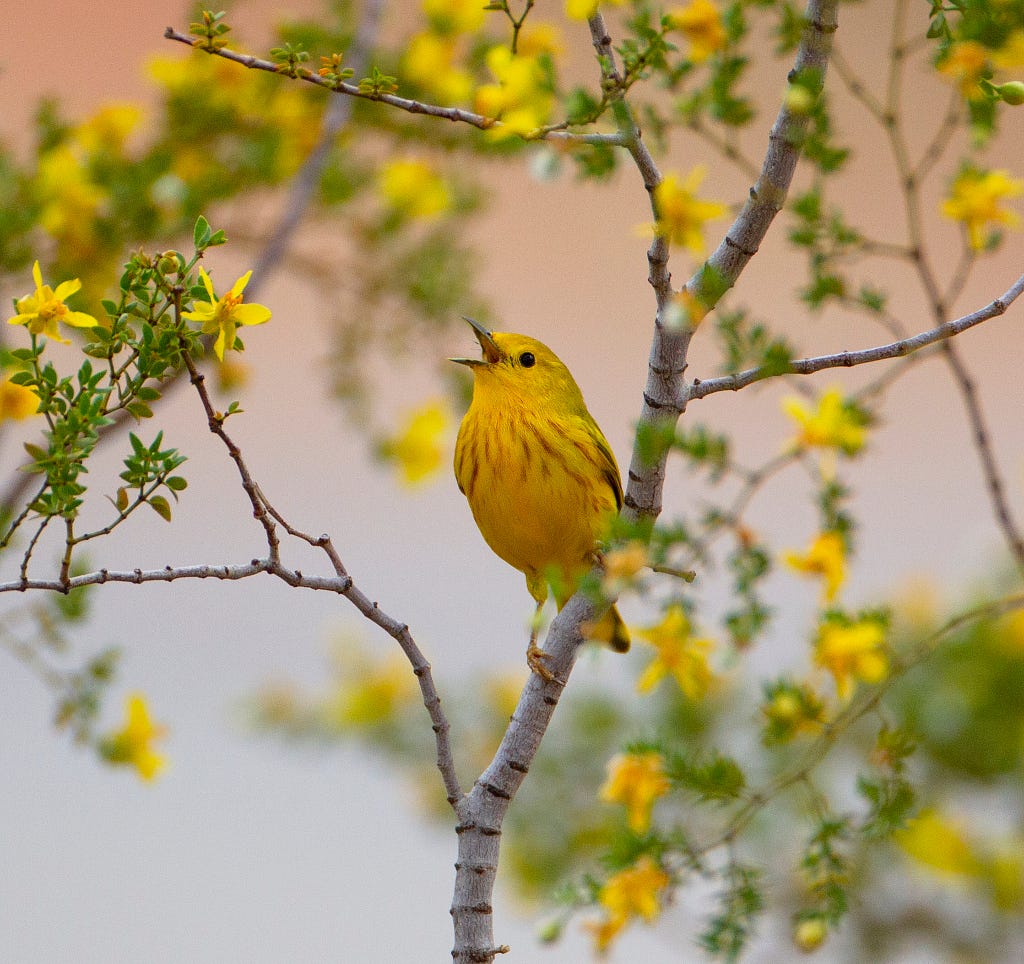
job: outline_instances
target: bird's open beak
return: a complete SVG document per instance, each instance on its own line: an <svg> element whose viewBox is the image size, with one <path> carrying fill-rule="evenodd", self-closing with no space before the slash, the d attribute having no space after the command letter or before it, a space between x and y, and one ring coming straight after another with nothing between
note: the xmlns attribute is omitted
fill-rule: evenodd
<svg viewBox="0 0 1024 964"><path fill-rule="evenodd" d="M470 318L463 316L464 320L471 326L481 347L483 355L483 359L455 358L448 359L454 362L472 367L496 363L502 358L501 353L491 334L478 322Z"/></svg>

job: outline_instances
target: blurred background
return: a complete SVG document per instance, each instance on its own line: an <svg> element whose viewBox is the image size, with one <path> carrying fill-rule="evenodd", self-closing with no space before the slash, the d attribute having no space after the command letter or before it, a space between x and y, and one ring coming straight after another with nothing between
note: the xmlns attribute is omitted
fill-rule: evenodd
<svg viewBox="0 0 1024 964"><path fill-rule="evenodd" d="M316 690L327 685L339 639L383 656L395 646L339 598L295 591L269 579L108 588L94 594L90 619L73 634L76 653L122 647L120 675L103 714L116 727L123 692L144 691L155 717L167 725L168 770L152 785L104 767L53 728L53 697L22 665L0 653L0 770L6 777L0 808L0 958L17 962L440 961L449 955L453 834L424 811L417 782L356 742L285 741L253 730L248 702L267 685L284 680ZM481 673L521 672L530 602L521 578L487 550L446 467L430 484L411 489L374 456L372 438L448 387L447 356L472 353L475 342L460 323L409 334L411 352L378 347L360 372L374 389L369 405L338 404L337 290L329 278L318 285L297 263L347 244L324 218L307 232L258 294L275 315L269 325L245 332L248 380L220 399L240 398L245 413L229 424L265 494L294 525L331 535L357 585L410 628L431 662L443 700L453 704ZM622 169L611 188L561 177L539 179L527 156L481 164L486 207L459 239L474 255L494 329L526 332L548 343L569 365L625 469L645 375L653 311L642 231L651 214L634 170ZM855 606L903 595L942 611L959 603L1006 558L961 407L946 369L933 359L910 372L887 402L868 455L845 472L862 525L846 598ZM39 1L7 9L0 91L0 134L15 151L31 149L31 120L40 96L55 95L70 119L110 101L157 101L144 67L156 55L181 58L184 49L161 38L166 25L186 30L190 13L180 5ZM196 396L179 389L162 404L157 421L186 454L189 483L170 527L152 513L141 515L96 548L92 562L112 569L245 561L261 554L261 536L220 443L207 432ZM1024 513L1019 306L957 341L974 373L1013 507ZM811 319L797 297L780 230L751 263L732 298L754 306L810 354L882 343L882 332L843 315ZM690 413L732 435L745 463L755 464L781 450L792 431L777 402L789 389L767 386L697 402ZM769 581L774 629L748 656L753 672L768 674L804 661L815 596L799 579ZM210 253L206 263L223 285L246 270L284 203L280 192L266 190L241 209L208 212L211 222L241 241ZM505 887L496 906L496 936L522 960L589 961L591 939L575 924L553 949L535 940L536 911ZM770 544L798 547L816 531L806 484L790 476L771 483L746 520ZM895 187L871 150L862 149L844 174L860 226L877 237L892 237ZM697 959L689 907L671 909L655 929L635 928L623 937L612 959L663 962ZM954 311L965 314L1003 292L1020 272L1020 239L1015 235L973 275ZM317 5L259 2L233 3L234 40L261 51L281 17L309 15ZM880 1L842 7L841 41L848 61L864 64L876 56ZM681 136L663 166L686 171L703 156L712 162L703 193L738 204L749 183ZM932 326L917 289L891 273L891 309L911 332ZM666 519L708 498L707 490L676 461L665 494ZM580 660L573 685L613 687L623 672L618 658L602 651ZM769 63L755 85L769 101L783 89L786 66ZM774 961L793 950L769 929L749 959ZM1020 158L1024 137L1016 123L992 147L996 158ZM689 374L715 375L718 358L698 336ZM416 6L390 4L383 31L400 38ZM819 374L814 387L864 385L869 373ZM564 39L586 65L585 24L572 24ZM843 134L856 145L876 136L859 113ZM20 447L4 439L0 473L5 479L20 461ZM728 586L709 579L704 600L710 611L723 604ZM957 234L935 216L928 223L949 238L949 271L958 253ZM117 474L114 450L101 452L93 475ZM743 135L759 157L769 119ZM671 264L678 284L693 268L681 251ZM285 554L306 570L313 558L296 546ZM820 959L847 960L840 940ZM28 271L4 298L28 291ZM837 110L849 98L836 86Z"/></svg>

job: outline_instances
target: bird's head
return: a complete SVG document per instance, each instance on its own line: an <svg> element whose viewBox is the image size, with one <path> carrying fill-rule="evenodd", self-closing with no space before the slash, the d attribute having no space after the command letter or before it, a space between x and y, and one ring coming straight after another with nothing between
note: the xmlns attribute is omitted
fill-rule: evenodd
<svg viewBox="0 0 1024 964"><path fill-rule="evenodd" d="M548 399L570 409L583 404L582 395L569 370L548 346L532 338L521 334L491 332L472 319L464 318L472 328L481 347L481 358L453 358L449 360L468 366L473 371L476 392L487 394L493 392L510 400L515 397L538 401Z"/></svg>

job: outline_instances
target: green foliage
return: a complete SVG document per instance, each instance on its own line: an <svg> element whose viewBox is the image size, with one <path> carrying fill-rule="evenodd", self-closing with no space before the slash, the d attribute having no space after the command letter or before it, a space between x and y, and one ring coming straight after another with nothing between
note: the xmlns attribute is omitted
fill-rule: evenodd
<svg viewBox="0 0 1024 964"><path fill-rule="evenodd" d="M723 875L723 889L718 897L719 910L711 919L699 938L700 945L711 954L731 964L739 959L748 942L757 918L764 909L764 898L762 890L762 873L759 868L734 861L730 861Z"/></svg>

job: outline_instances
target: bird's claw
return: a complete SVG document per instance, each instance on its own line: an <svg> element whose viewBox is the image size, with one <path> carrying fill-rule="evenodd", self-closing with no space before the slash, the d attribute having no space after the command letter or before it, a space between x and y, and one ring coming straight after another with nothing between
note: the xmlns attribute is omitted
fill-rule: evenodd
<svg viewBox="0 0 1024 964"><path fill-rule="evenodd" d="M527 651L527 661L531 670L536 673L547 682L554 682L556 679L555 675L544 665L544 661L550 658L550 654L543 650L532 642Z"/></svg>

